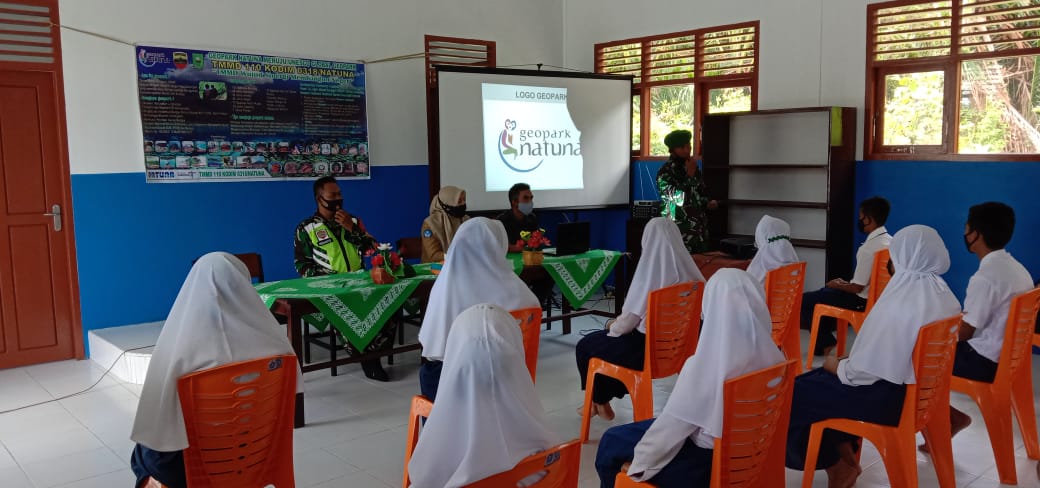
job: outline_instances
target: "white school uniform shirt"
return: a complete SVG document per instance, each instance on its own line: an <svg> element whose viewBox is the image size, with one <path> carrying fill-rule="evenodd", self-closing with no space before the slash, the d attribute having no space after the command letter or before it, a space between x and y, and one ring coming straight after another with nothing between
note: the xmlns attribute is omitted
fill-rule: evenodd
<svg viewBox="0 0 1040 488"><path fill-rule="evenodd" d="M726 380L781 363L785 359L771 338L772 324L762 287L746 272L733 268L719 269L707 283L704 295L704 322L697 353L686 360L663 412L654 422L634 449L634 458L627 474L640 481L650 479L661 471L678 454L688 437L700 448L713 449L715 439L722 436L723 387Z"/></svg>
<svg viewBox="0 0 1040 488"><path fill-rule="evenodd" d="M481 303L491 303L512 311L525 308L540 308L537 298L517 275L506 257L508 239L503 224L498 220L476 217L463 222L458 228L445 256L445 263L431 290L427 308L418 337L422 347L422 356L432 360L443 360L451 326L458 314L469 307Z"/></svg>
<svg viewBox="0 0 1040 488"><path fill-rule="evenodd" d="M177 379L186 374L231 363L280 354L294 354L283 325L279 325L252 285L248 270L240 260L227 253L210 253L199 259L188 274L157 340L147 371L130 437L134 441L153 450L165 452L181 451L189 447L177 389ZM303 377L297 370L297 392L303 392Z"/></svg>
<svg viewBox="0 0 1040 488"><path fill-rule="evenodd" d="M868 294L875 253L889 247L892 237L883 225L870 233L865 241L859 248L856 255L856 266L851 283L864 286L863 290L857 295L866 300Z"/></svg>
<svg viewBox="0 0 1040 488"><path fill-rule="evenodd" d="M682 241L682 237L676 224L666 217L657 217L650 220L645 227L642 238L642 254L639 260L623 305L621 314L611 323L609 336L616 337L629 333L635 328L645 334L645 320L649 293L658 289L684 282L705 280Z"/></svg>
<svg viewBox="0 0 1040 488"><path fill-rule="evenodd" d="M912 361L912 356L919 330L932 322L960 314L960 304L940 275L949 270L950 258L942 239L933 228L921 225L911 225L897 232L891 242L890 250L895 273L865 320L848 358L840 361L837 370L837 376L843 384L854 386L870 385L882 379L894 384L912 384L916 382Z"/></svg>
<svg viewBox="0 0 1040 488"><path fill-rule="evenodd" d="M549 449L562 441L547 419L526 366L522 335L517 321L503 308L489 304L478 304L460 313L454 321L449 334L437 397L408 466L413 488L457 488L511 469L527 456Z"/></svg>
<svg viewBox="0 0 1040 488"><path fill-rule="evenodd" d="M1006 251L1002 249L991 252L981 259L978 271L970 278L964 302L964 313L963 321L977 328L974 335L968 342L976 352L994 362L999 360L1006 329L1011 300L1016 296L1030 290L1033 286L1033 281L1028 271Z"/></svg>

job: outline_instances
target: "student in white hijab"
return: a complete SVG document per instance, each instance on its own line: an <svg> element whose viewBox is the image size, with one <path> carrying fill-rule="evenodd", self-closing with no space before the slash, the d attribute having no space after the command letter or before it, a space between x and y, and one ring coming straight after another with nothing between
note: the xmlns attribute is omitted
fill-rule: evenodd
<svg viewBox="0 0 1040 488"><path fill-rule="evenodd" d="M659 487L709 487L711 479L714 439L722 436L723 386L727 380L781 363L785 359L770 337L772 325L762 289L748 273L735 269L720 269L707 283L704 295L704 320L697 354L687 359L662 414L658 418L610 428L604 433L597 452L596 467L603 488L613 488L615 477L625 462L632 462L627 472L635 480L649 482Z"/></svg>
<svg viewBox="0 0 1040 488"><path fill-rule="evenodd" d="M429 216L424 220L421 231L422 253L421 262L436 262L443 261L456 232L462 223L469 218L466 215L466 191L454 186L443 186L432 200L429 209Z"/></svg>
<svg viewBox="0 0 1040 488"><path fill-rule="evenodd" d="M766 215L761 218L756 228L755 234L756 254L746 271L763 286L765 285L766 277L769 272L780 267L798 262L798 257L790 240L790 226L783 220Z"/></svg>
<svg viewBox="0 0 1040 488"><path fill-rule="evenodd" d="M516 274L506 257L507 241L505 229L500 221L477 217L466 221L459 228L445 258L445 264L431 291L428 305L418 337L423 349L419 375L421 394L434 401L437 394L437 386L451 326L457 315L470 306L481 303L492 303L510 311L526 308L539 308L539 302L527 286Z"/></svg>
<svg viewBox="0 0 1040 488"><path fill-rule="evenodd" d="M440 394L421 433L408 467L413 488L456 488L511 469L526 457L559 444L560 439L547 422L533 383L526 368L522 335L516 320L504 308L485 303L472 306L459 314L451 328L446 347Z"/></svg>
<svg viewBox="0 0 1040 488"><path fill-rule="evenodd" d="M787 468L804 469L810 426L817 421L833 418L844 418L894 426L898 423L907 384L915 383L912 355L919 330L932 322L957 315L961 312L960 304L940 275L949 270L950 260L945 244L933 228L912 224L896 233L889 248L895 273L865 321L848 358L827 357L823 367L800 376L795 383L787 451ZM829 430L823 434L817 466L810 469L826 469L831 486L852 486L861 471L854 454L854 436Z"/></svg>
<svg viewBox="0 0 1040 488"><path fill-rule="evenodd" d="M687 251L678 228L674 222L663 216L650 220L645 228L642 239L642 253L624 302L621 315L609 323L608 330L593 332L581 339L576 346L576 358L582 389L586 387L586 378L589 362L595 357L626 368L641 370L644 364L645 348L645 320L647 309L648 295L651 291L684 282L706 281ZM628 392L619 380L598 375L594 383L593 400L593 413L611 421L614 414L609 402L613 398L622 398Z"/></svg>
<svg viewBox="0 0 1040 488"><path fill-rule="evenodd" d="M283 326L279 325L252 286L248 270L242 262L230 254L218 252L202 256L191 269L175 301L154 348L141 394L131 436L137 444L132 455L131 465L139 487L153 478L170 488L186 487L182 452L189 446L177 389L177 380L186 374L227 364L274 355L294 353ZM302 391L302 375L297 378L297 391Z"/></svg>

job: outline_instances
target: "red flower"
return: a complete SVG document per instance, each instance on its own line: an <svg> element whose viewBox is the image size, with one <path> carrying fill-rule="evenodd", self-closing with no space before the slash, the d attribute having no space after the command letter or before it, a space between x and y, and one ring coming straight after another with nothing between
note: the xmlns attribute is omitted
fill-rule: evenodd
<svg viewBox="0 0 1040 488"><path fill-rule="evenodd" d="M365 256L371 256L375 254L375 249L370 248L365 252Z"/></svg>
<svg viewBox="0 0 1040 488"><path fill-rule="evenodd" d="M390 260L392 267L396 268L396 267L400 266L402 262L400 256L396 253L391 251L390 256Z"/></svg>
<svg viewBox="0 0 1040 488"><path fill-rule="evenodd" d="M384 263L384 259L382 255L374 255L376 256L372 257L371 262L372 266L375 267L382 266Z"/></svg>

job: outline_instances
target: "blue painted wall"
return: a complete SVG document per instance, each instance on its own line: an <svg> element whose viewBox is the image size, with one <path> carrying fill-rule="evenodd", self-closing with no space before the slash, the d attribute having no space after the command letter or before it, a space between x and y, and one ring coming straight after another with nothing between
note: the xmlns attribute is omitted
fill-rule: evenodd
<svg viewBox="0 0 1040 488"><path fill-rule="evenodd" d="M194 259L212 250L261 253L267 280L278 280L297 276L292 264L293 231L300 221L315 212L311 181L168 184L146 184L143 173L72 175L74 209L83 329L92 329L160 320L164 319ZM427 166L374 166L371 181L341 181L346 208L361 217L372 234L384 242L416 234L428 211Z"/></svg>
<svg viewBox="0 0 1040 488"><path fill-rule="evenodd" d="M194 259L210 251L259 252L263 258L265 275L269 281L296 277L292 262L294 228L300 221L314 212L311 181L171 184L146 184L143 173L72 174L73 194L82 318L84 333L93 329L161 320L165 318ZM427 165L374 166L371 181L341 181L346 208L362 218L370 232L383 242L392 242L402 237L418 235L421 223L429 211ZM624 249L624 221L628 215L628 209L579 211L576 218L592 222L592 246L601 248ZM551 238L558 223L575 217L573 212L538 212Z"/></svg>
<svg viewBox="0 0 1040 488"><path fill-rule="evenodd" d="M1016 213L1016 228L1012 240L1007 247L1008 251L1027 267L1035 280L1040 276L1040 162L936 162L914 161L863 161L856 164L856 202L874 195L881 195L892 202L892 210L887 227L893 233L904 226L912 224L924 224L935 228L943 238L951 256L951 269L944 277L958 297L962 299L969 279L978 267L978 259L966 250L963 243L963 234L968 208L972 205L987 201L1001 201L1013 207ZM856 242L860 242L866 237L857 233Z"/></svg>

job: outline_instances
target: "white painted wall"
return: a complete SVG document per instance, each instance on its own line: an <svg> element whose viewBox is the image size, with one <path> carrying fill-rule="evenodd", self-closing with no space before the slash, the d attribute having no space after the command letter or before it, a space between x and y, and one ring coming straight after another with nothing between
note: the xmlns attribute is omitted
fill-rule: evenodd
<svg viewBox="0 0 1040 488"><path fill-rule="evenodd" d="M562 0L297 0L177 0L60 0L62 24L137 43L222 49L239 52L281 54L320 59L371 60L422 52L424 34L497 40L499 66L534 63L562 66ZM135 61L133 47L64 29L62 39L71 167L73 174L142 172L142 138L136 94ZM427 164L423 59L374 64L367 68L370 145L374 165Z"/></svg>
<svg viewBox="0 0 1040 488"><path fill-rule="evenodd" d="M637 4L626 0L564 0L564 59L567 66L589 70L594 68L593 46L597 43L748 21L759 20L761 28L759 90L759 109L833 105L858 107L857 157L862 158L862 113L864 100L866 5L880 0L731 0L725 1L651 0Z"/></svg>

